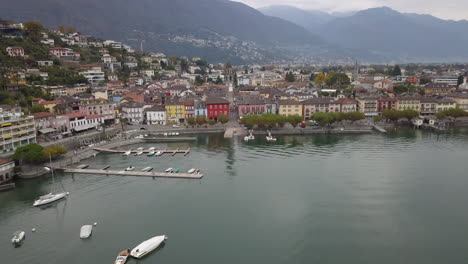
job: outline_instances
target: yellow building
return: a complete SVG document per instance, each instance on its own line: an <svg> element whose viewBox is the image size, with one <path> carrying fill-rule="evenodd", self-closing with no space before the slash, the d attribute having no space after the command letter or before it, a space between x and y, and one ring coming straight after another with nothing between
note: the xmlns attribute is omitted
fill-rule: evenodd
<svg viewBox="0 0 468 264"><path fill-rule="evenodd" d="M14 150L19 147L25 145L36 142L36 128L34 120L34 117L22 117L17 114L4 112L0 112L0 152L5 152Z"/></svg>
<svg viewBox="0 0 468 264"><path fill-rule="evenodd" d="M279 115L288 116L294 115L298 115L302 117L304 117L303 108L303 104L297 101L291 100L285 100L279 102Z"/></svg>
<svg viewBox="0 0 468 264"><path fill-rule="evenodd" d="M185 122L185 118L186 114L185 107L184 103L178 100L172 100L166 102L165 106L168 123L171 123L176 124Z"/></svg>
<svg viewBox="0 0 468 264"><path fill-rule="evenodd" d="M468 111L468 94L462 93L453 93L455 94L450 94L446 97L453 99L455 102L457 107L465 111Z"/></svg>
<svg viewBox="0 0 468 264"><path fill-rule="evenodd" d="M449 98L442 98L437 100L437 112L445 111L451 109L456 108L457 106L456 101Z"/></svg>
<svg viewBox="0 0 468 264"><path fill-rule="evenodd" d="M421 101L420 99L416 97L411 96L409 97L398 97L397 100L397 110L414 110L420 112L421 110Z"/></svg>

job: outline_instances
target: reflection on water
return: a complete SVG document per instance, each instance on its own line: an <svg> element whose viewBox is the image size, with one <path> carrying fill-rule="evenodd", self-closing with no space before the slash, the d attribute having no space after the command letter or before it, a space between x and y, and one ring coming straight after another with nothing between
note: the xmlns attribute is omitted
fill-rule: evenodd
<svg viewBox="0 0 468 264"><path fill-rule="evenodd" d="M169 167L179 168L183 171L193 168L201 168L206 177L202 180L156 179L110 176L84 175L58 175L60 180L72 195L48 208L32 208L33 200L52 189L50 177L28 181L18 181L16 190L0 194L0 255L9 263L112 263L120 250L133 247L152 236L166 234L170 238L164 247L143 259L139 263L236 263L463 263L467 261L464 245L468 244L468 212L463 209L468 198L465 164L468 151L466 130L452 131L444 135L409 129L392 131L386 134L346 135L280 136L277 142L269 143L260 135L252 142L244 142L241 137L227 140L221 135L197 136L197 142L137 145L133 147L191 148L192 152L186 157L181 155L157 157L119 155L102 153L85 162L92 168L111 166L111 170L122 170L131 165L139 169L150 166L156 171L162 171ZM27 238L22 247L16 249L9 243L12 233L19 229L27 231ZM90 240L79 240L80 226L94 223L99 222ZM29 232L33 227L38 229L36 233Z"/></svg>

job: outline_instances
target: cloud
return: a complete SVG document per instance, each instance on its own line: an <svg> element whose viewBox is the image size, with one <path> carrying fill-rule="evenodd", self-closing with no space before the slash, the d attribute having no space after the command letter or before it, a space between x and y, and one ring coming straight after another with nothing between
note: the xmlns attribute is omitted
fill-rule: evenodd
<svg viewBox="0 0 468 264"><path fill-rule="evenodd" d="M446 19L453 19L455 20L468 19L468 5L466 5L466 0L445 0L442 5L440 1L432 0L355 0L351 1L347 0L233 0L235 1L242 2L255 8L273 5L290 5L305 9L320 10L328 12L338 12L355 11L375 7L387 6L399 11L404 12L426 14L430 14L434 16Z"/></svg>

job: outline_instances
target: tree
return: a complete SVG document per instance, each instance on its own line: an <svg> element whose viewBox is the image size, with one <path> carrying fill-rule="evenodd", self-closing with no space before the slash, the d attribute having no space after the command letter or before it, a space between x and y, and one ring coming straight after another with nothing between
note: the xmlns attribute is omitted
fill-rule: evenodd
<svg viewBox="0 0 468 264"><path fill-rule="evenodd" d="M424 85L432 82L432 81L429 77L423 76L420 78L419 84L420 82L420 85Z"/></svg>
<svg viewBox="0 0 468 264"><path fill-rule="evenodd" d="M28 37L34 42L38 42L40 41L42 36L43 26L40 22L36 21L27 21L29 22L25 22L24 25L25 31Z"/></svg>
<svg viewBox="0 0 468 264"><path fill-rule="evenodd" d="M287 117L287 120L294 128L298 126L297 125L303 121L303 118L301 116L297 115L292 115Z"/></svg>
<svg viewBox="0 0 468 264"><path fill-rule="evenodd" d="M186 59L182 59L180 63L180 65L182 72L188 72L189 66L188 61Z"/></svg>
<svg viewBox="0 0 468 264"><path fill-rule="evenodd" d="M238 85L238 80L237 71L234 75L234 78L233 83L234 87L237 87Z"/></svg>
<svg viewBox="0 0 468 264"><path fill-rule="evenodd" d="M458 78L457 83L457 87L461 85L462 83L463 85L464 79L465 77L462 75L461 74Z"/></svg>
<svg viewBox="0 0 468 264"><path fill-rule="evenodd" d="M387 120L389 120L395 122L399 120L399 119L403 117L402 114L402 112L397 110L393 110L387 109L389 110L385 110L382 112L382 116Z"/></svg>
<svg viewBox="0 0 468 264"><path fill-rule="evenodd" d="M202 77L199 75L197 75L195 79L195 83L194 81L195 85L199 86L202 85L203 85L204 81Z"/></svg>
<svg viewBox="0 0 468 264"><path fill-rule="evenodd" d="M186 118L188 119L186 120L188 125L193 126L197 123L196 122L195 118L191 117L188 117L190 118Z"/></svg>
<svg viewBox="0 0 468 264"><path fill-rule="evenodd" d="M196 121L197 124L200 125L206 124L207 121L205 116L197 116L195 121Z"/></svg>
<svg viewBox="0 0 468 264"><path fill-rule="evenodd" d="M323 72L319 72L321 73L318 73L314 80L314 83L321 86L325 83L326 77L324 73Z"/></svg>
<svg viewBox="0 0 468 264"><path fill-rule="evenodd" d="M212 126L216 124L216 121L213 119L209 119L208 122L209 125Z"/></svg>
<svg viewBox="0 0 468 264"><path fill-rule="evenodd" d="M288 72L286 75L285 80L288 82L295 82L295 77L293 73L292 72Z"/></svg>
<svg viewBox="0 0 468 264"><path fill-rule="evenodd" d="M47 109L42 105L33 105L30 110L31 113L47 112L49 112L49 109Z"/></svg>
<svg viewBox="0 0 468 264"><path fill-rule="evenodd" d="M316 77L317 76L313 73L312 72L309 78L310 81L314 81Z"/></svg>
<svg viewBox="0 0 468 264"><path fill-rule="evenodd" d="M48 159L44 152L44 148L40 145L36 143L33 143L28 145L20 147L15 150L15 154L13 155L13 159L21 164L24 162L29 163L33 163L35 164L40 163Z"/></svg>
<svg viewBox="0 0 468 264"><path fill-rule="evenodd" d="M443 111L437 113L436 116L439 119L443 119L447 117L451 117L455 119L455 120L460 117L468 117L468 112L464 111L463 109L457 108L453 108Z"/></svg>
<svg viewBox="0 0 468 264"><path fill-rule="evenodd" d="M215 84L223 84L223 82L220 76L218 76L215 82Z"/></svg>
<svg viewBox="0 0 468 264"><path fill-rule="evenodd" d="M395 65L392 70L391 75L394 76L400 76L402 75L401 68L400 69L399 65Z"/></svg>
<svg viewBox="0 0 468 264"><path fill-rule="evenodd" d="M398 85L393 88L394 92L398 94L403 93L405 93L409 91L408 87L404 85Z"/></svg>
<svg viewBox="0 0 468 264"><path fill-rule="evenodd" d="M46 147L43 151L46 158L50 156L51 158L55 158L59 156L67 153L67 149L60 145L51 145L53 146Z"/></svg>
<svg viewBox="0 0 468 264"><path fill-rule="evenodd" d="M406 118L411 122L412 120L413 119L419 116L419 112L415 110L405 110L402 112L402 116Z"/></svg>
<svg viewBox="0 0 468 264"><path fill-rule="evenodd" d="M225 124L229 122L229 117L225 115L221 115L218 117L218 121L222 123L223 124Z"/></svg>

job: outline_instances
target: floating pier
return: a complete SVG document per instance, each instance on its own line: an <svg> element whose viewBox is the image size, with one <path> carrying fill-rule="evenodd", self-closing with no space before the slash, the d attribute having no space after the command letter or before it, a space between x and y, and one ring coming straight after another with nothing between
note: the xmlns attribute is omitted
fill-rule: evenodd
<svg viewBox="0 0 468 264"><path fill-rule="evenodd" d="M186 156L190 153L191 149L182 150L178 148L175 150L166 150L168 149L160 150L152 150L152 151L146 150L144 150L140 151L144 153L149 153L153 151L155 152L161 152L163 156L163 154L170 154L173 156L179 153L184 154L184 156ZM122 154L127 152L130 150L120 150L101 148L94 148L95 151L101 152L118 153L122 153ZM132 152L131 153L136 153L141 152L135 149L134 149L130 151Z"/></svg>
<svg viewBox="0 0 468 264"><path fill-rule="evenodd" d="M203 174L196 173L192 174L186 173L176 173L154 172L130 171L103 170L97 169L78 169L66 168L62 171L66 173L79 174L83 174L104 175L127 176L139 177L162 178L167 178L190 179L199 179L203 178Z"/></svg>

